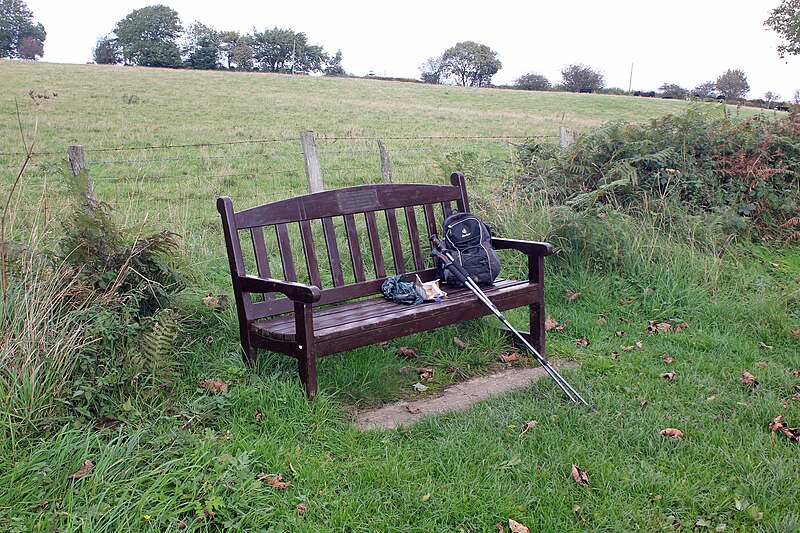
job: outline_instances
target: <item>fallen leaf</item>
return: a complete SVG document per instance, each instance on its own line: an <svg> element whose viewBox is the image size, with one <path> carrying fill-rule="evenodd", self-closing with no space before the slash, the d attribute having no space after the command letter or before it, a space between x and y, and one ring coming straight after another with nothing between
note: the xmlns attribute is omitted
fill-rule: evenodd
<svg viewBox="0 0 800 533"><path fill-rule="evenodd" d="M616 337L620 338L624 336L625 336L626 333L623 331L616 331L615 334Z"/></svg>
<svg viewBox="0 0 800 533"><path fill-rule="evenodd" d="M549 315L548 314L545 320L545 331L550 331L557 327L559 325L559 321L553 318Z"/></svg>
<svg viewBox="0 0 800 533"><path fill-rule="evenodd" d="M783 415L780 415L773 419L769 426L769 429L774 432L779 430L786 426L783 422Z"/></svg>
<svg viewBox="0 0 800 533"><path fill-rule="evenodd" d="M590 344L590 342L586 339L579 338L581 339L576 339L576 345L582 347L588 347Z"/></svg>
<svg viewBox="0 0 800 533"><path fill-rule="evenodd" d="M667 428L660 431L660 435L671 437L678 440L682 440L685 434L681 430L674 428Z"/></svg>
<svg viewBox="0 0 800 533"><path fill-rule="evenodd" d="M793 369L789 371L792 374L796 376L800 376L800 369Z"/></svg>
<svg viewBox="0 0 800 533"><path fill-rule="evenodd" d="M794 428L785 427L780 430L785 435L791 440L798 442L800 442L800 429Z"/></svg>
<svg viewBox="0 0 800 533"><path fill-rule="evenodd" d="M255 409L254 413L255 421L257 422L261 422L263 415L262 411L258 409Z"/></svg>
<svg viewBox="0 0 800 533"><path fill-rule="evenodd" d="M622 351L627 352L633 351L635 347L636 346L630 345L632 346L623 346L621 347Z"/></svg>
<svg viewBox="0 0 800 533"><path fill-rule="evenodd" d="M790 398L791 400L796 401L800 401L800 393L794 393Z"/></svg>
<svg viewBox="0 0 800 533"><path fill-rule="evenodd" d="M569 321L564 321L563 323L556 327L555 328L556 331L561 332L564 330Z"/></svg>
<svg viewBox="0 0 800 533"><path fill-rule="evenodd" d="M765 344L763 341L761 343L760 341L758 346L764 349L771 350L774 348L773 346Z"/></svg>
<svg viewBox="0 0 800 533"><path fill-rule="evenodd" d="M78 480L83 478L83 477L91 472L95 465L90 460L86 460L80 468L75 472L67 477L67 479L73 479Z"/></svg>
<svg viewBox="0 0 800 533"><path fill-rule="evenodd" d="M755 363L755 367L757 368L761 368L768 367L768 364L770 364L766 361L760 361Z"/></svg>
<svg viewBox="0 0 800 533"><path fill-rule="evenodd" d="M178 524L178 529L184 529L188 526L188 522L186 518L183 518Z"/></svg>
<svg viewBox="0 0 800 533"><path fill-rule="evenodd" d="M797 329L791 330L790 330L792 335L796 337L800 337L800 328Z"/></svg>
<svg viewBox="0 0 800 533"><path fill-rule="evenodd" d="M429 389L428 388L428 387L418 382L419 383L417 383L413 385L413 389L417 392L424 392Z"/></svg>
<svg viewBox="0 0 800 533"><path fill-rule="evenodd" d="M220 379L216 380L207 379L200 383L200 387L207 390L213 394L223 394L227 393L228 389L228 384L224 380Z"/></svg>
<svg viewBox="0 0 800 533"><path fill-rule="evenodd" d="M623 305L629 305L635 301L636 300L628 300L620 299L620 304Z"/></svg>
<svg viewBox="0 0 800 533"><path fill-rule="evenodd" d="M658 332L664 332L668 331L672 327L671 323L667 322L664 322L656 324L656 328Z"/></svg>
<svg viewBox="0 0 800 533"><path fill-rule="evenodd" d="M509 522L509 528L511 533L530 533L530 529L522 524L513 520L514 519L509 519L508 524Z"/></svg>
<svg viewBox="0 0 800 533"><path fill-rule="evenodd" d="M524 429L521 434L522 435L523 435L530 430L534 428L538 425L538 421L534 420L528 422L524 425Z"/></svg>
<svg viewBox="0 0 800 533"><path fill-rule="evenodd" d="M643 349L643 343L641 341L637 341L635 344L635 347L639 349Z"/></svg>
<svg viewBox="0 0 800 533"><path fill-rule="evenodd" d="M216 310L222 310L226 309L229 305L229 301L227 295L220 295L214 296L210 294L202 299L203 305L209 309Z"/></svg>
<svg viewBox="0 0 800 533"><path fill-rule="evenodd" d="M674 372L663 373L658 376L660 377L667 380L671 382L674 381L674 380L676 376L676 372L672 371Z"/></svg>
<svg viewBox="0 0 800 533"><path fill-rule="evenodd" d="M611 355L613 361L618 361L619 359L619 352L615 351L613 351L612 350Z"/></svg>
<svg viewBox="0 0 800 533"><path fill-rule="evenodd" d="M501 523L496 523L495 525L495 529L500 533L505 533L505 529Z"/></svg>
<svg viewBox="0 0 800 533"><path fill-rule="evenodd" d="M399 373L404 376L408 375L410 371L410 367L406 366L404 366L399 369Z"/></svg>
<svg viewBox="0 0 800 533"><path fill-rule="evenodd" d="M411 359L417 359L419 356L415 348L407 347L400 347L395 349L395 354L400 357Z"/></svg>
<svg viewBox="0 0 800 533"><path fill-rule="evenodd" d="M431 366L424 367L420 367L415 370L419 375L420 379L428 382L433 381L435 373L435 369Z"/></svg>
<svg viewBox="0 0 800 533"><path fill-rule="evenodd" d="M95 420L93 425L94 429L99 431L105 429L109 429L114 428L122 424L124 422L116 418L108 417L102 417Z"/></svg>
<svg viewBox="0 0 800 533"><path fill-rule="evenodd" d="M759 383L754 375L746 371L745 370L742 374L741 382L747 385L753 389L757 388Z"/></svg>
<svg viewBox="0 0 800 533"><path fill-rule="evenodd" d="M505 363L509 363L514 362L519 360L519 357L517 353L513 352L509 352L504 354L499 354L498 357L501 361Z"/></svg>
<svg viewBox="0 0 800 533"><path fill-rule="evenodd" d="M296 511L298 516L304 516L306 512L307 508L305 504L303 503L299 503L296 507Z"/></svg>
<svg viewBox="0 0 800 533"><path fill-rule="evenodd" d="M462 349L466 348L468 346L467 345L464 341L457 337L453 337L453 343L458 347Z"/></svg>
<svg viewBox="0 0 800 533"><path fill-rule="evenodd" d="M572 477L575 482L579 484L587 487L589 483L588 476L585 470L581 468L574 464L572 464Z"/></svg>
<svg viewBox="0 0 800 533"><path fill-rule="evenodd" d="M407 404L406 407L407 411L412 414L419 414L423 411L422 410L421 408L413 407L412 406Z"/></svg>
<svg viewBox="0 0 800 533"><path fill-rule="evenodd" d="M579 292L575 292L571 290L567 289L565 292L565 298L569 301L573 301L575 300L583 294Z"/></svg>
<svg viewBox="0 0 800 533"><path fill-rule="evenodd" d="M291 482L285 482L282 474L272 475L261 472L256 477L257 480L262 481L268 486L273 488L277 490L285 490L291 486Z"/></svg>
<svg viewBox="0 0 800 533"><path fill-rule="evenodd" d="M665 363L670 364L676 362L676 359L666 354L665 354L661 356L661 358Z"/></svg>
<svg viewBox="0 0 800 533"><path fill-rule="evenodd" d="M640 398L640 408L643 408L649 403L647 399L642 398L641 400Z"/></svg>
<svg viewBox="0 0 800 533"><path fill-rule="evenodd" d="M675 331L676 333L680 333L683 329L685 329L689 327L688 323L687 323L684 321L679 324L675 325Z"/></svg>

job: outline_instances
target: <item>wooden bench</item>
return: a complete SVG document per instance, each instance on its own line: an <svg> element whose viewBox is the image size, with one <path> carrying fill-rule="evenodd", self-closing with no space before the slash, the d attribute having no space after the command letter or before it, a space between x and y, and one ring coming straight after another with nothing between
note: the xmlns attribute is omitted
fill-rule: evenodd
<svg viewBox="0 0 800 533"><path fill-rule="evenodd" d="M443 218L456 211L469 211L464 175L456 172L451 177L452 186L419 184L375 184L314 193L235 212L230 197L222 196L216 202L222 221L245 361L254 366L259 348L295 357L298 361L300 379L310 400L317 392L316 362L319 357L473 319L490 313L468 289L445 287L448 296L440 302L409 306L396 304L381 297L381 283L391 274L418 274L423 281L435 279L436 271L429 256L429 234L439 234ZM527 255L529 275L527 280L499 279L484 291L500 310L528 305L530 310L530 343L545 355L543 257L554 252L549 243L493 238L493 245L497 250L512 249Z"/></svg>

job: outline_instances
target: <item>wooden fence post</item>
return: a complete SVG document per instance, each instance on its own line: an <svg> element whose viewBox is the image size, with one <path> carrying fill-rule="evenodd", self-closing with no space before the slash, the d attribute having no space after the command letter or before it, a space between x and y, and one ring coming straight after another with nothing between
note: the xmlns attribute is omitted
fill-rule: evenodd
<svg viewBox="0 0 800 533"><path fill-rule="evenodd" d="M569 130L565 127L561 126L559 131L560 147L564 149L568 148L571 142L569 134Z"/></svg>
<svg viewBox="0 0 800 533"><path fill-rule="evenodd" d="M316 137L313 131L306 131L301 134L301 141L304 157L304 162L308 185L308 189L310 193L320 192L324 190L323 178L319 156L316 143Z"/></svg>
<svg viewBox="0 0 800 533"><path fill-rule="evenodd" d="M392 169L389 154L382 142L381 138L377 138L377 143L380 153L381 164L382 182L387 183L393 183Z"/></svg>
<svg viewBox="0 0 800 533"><path fill-rule="evenodd" d="M69 145L67 151L68 159L73 176L76 177L86 170L86 165L83 147L80 145ZM86 188L82 193L88 206L95 206L96 202L93 186L87 175L86 184Z"/></svg>

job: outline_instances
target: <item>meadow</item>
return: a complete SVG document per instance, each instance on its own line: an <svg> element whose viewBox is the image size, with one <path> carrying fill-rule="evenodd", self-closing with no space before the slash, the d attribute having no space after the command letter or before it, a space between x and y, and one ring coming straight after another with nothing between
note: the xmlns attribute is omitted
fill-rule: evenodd
<svg viewBox="0 0 800 533"><path fill-rule="evenodd" d="M613 204L598 208L590 222L580 214L564 223L561 210L540 193L526 193L517 149L526 142L556 144L560 125L586 133L614 120L640 124L704 106L709 113L745 119L757 112L706 104L616 96L473 89L378 81L0 61L2 192L13 195L3 211L8 242L43 251L59 244L70 209L64 158L68 145L83 144L97 199L108 204L113 226L128 237L167 229L180 235L169 264L184 276L183 289L172 297L169 342L153 349L159 360L131 375L149 345L131 341L144 332L143 322L110 304L65 310L49 304L86 291L81 277L52 265L37 271L34 253L8 267L14 277L3 298L3 373L0 380L0 529L11 531L509 531L509 518L537 531L795 531L800 529L799 444L769 425L780 414L791 428L800 424L800 260L797 243L708 236L716 228L707 218L678 214L654 199L635 218L616 213ZM547 260L547 311L565 327L547 334L550 358L577 363L563 374L594 407L572 406L549 379L476 405L465 411L428 418L408 429L361 431L351 421L357 410L413 395L414 376L401 373L403 366L435 366L431 394L450 383L506 365L497 358L509 350L488 318L325 358L319 365L320 396L308 403L299 387L291 359L267 355L253 371L242 364L234 310L204 306L202 296L229 293L229 280L214 201L222 193L233 197L238 208L306 192L298 136L307 129L317 132L327 187L380 181L377 137L390 149L396 181L445 183L451 170L466 171L480 211L505 236L554 242L560 252ZM28 170L13 184L24 156L20 131L29 138L37 136ZM414 347L420 358L410 362L395 353L400 347ZM587 472L587 484L572 479L573 464ZM506 256L503 267L512 273L521 265ZM680 439L660 433L669 427L682 431ZM743 372L750 372L758 382L743 383ZM207 386L224 380L224 391Z"/></svg>

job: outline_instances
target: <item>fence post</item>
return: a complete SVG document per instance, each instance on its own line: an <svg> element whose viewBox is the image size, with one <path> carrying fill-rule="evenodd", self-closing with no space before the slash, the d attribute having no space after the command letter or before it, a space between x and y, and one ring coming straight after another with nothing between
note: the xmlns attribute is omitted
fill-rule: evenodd
<svg viewBox="0 0 800 533"><path fill-rule="evenodd" d="M67 151L68 159L71 169L72 175L75 177L79 176L86 168L84 152L82 145L69 145ZM93 186L87 175L86 184L86 189L82 193L88 206L94 206L96 202Z"/></svg>
<svg viewBox="0 0 800 533"><path fill-rule="evenodd" d="M568 148L571 142L569 131L565 126L561 126L559 131L560 145L561 148L564 149Z"/></svg>
<svg viewBox="0 0 800 533"><path fill-rule="evenodd" d="M308 184L308 189L310 193L320 192L324 190L323 178L319 156L316 143L316 137L314 131L306 131L301 133L301 141L304 158L304 163Z"/></svg>
<svg viewBox="0 0 800 533"><path fill-rule="evenodd" d="M377 138L377 143L380 153L381 164L382 182L387 183L393 183L392 169L389 154L382 142L381 138Z"/></svg>

